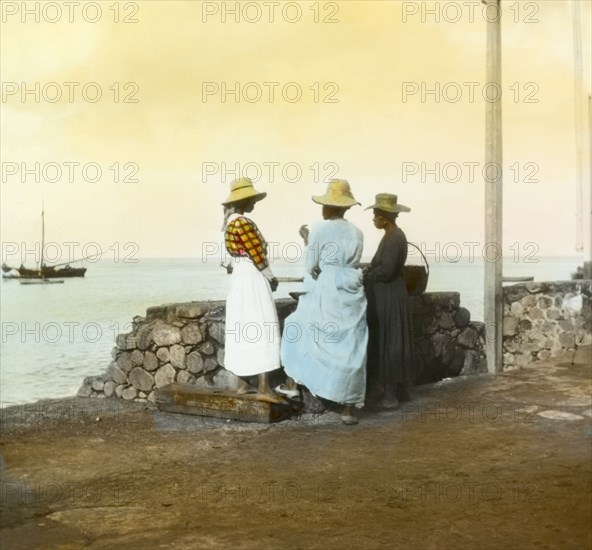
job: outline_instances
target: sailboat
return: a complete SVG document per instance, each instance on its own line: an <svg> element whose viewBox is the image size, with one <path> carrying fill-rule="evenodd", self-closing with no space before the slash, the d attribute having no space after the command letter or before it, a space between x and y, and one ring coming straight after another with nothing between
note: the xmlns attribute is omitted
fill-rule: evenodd
<svg viewBox="0 0 592 550"><path fill-rule="evenodd" d="M50 279L56 279L74 277L83 277L88 269L84 267L76 268L70 266L70 263L79 262L89 257L49 266L44 263L45 234L44 219L44 209L42 205L42 214L41 212L42 224L41 256L39 265L37 269L26 268L23 264L17 268L13 268L4 263L2 264L1 268L4 273L3 278L9 279L13 278L22 279L39 279L43 280ZM19 275L13 275L9 273L14 270Z"/></svg>

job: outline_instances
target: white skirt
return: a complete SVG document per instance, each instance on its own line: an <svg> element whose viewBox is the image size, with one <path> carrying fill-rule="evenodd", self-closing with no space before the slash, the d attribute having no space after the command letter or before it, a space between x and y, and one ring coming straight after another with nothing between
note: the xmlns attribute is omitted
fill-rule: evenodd
<svg viewBox="0 0 592 550"><path fill-rule="evenodd" d="M225 347L225 368L238 376L252 376L280 368L280 335L278 317L270 285L266 278L255 266L248 257L232 258L233 271L226 306Z"/></svg>

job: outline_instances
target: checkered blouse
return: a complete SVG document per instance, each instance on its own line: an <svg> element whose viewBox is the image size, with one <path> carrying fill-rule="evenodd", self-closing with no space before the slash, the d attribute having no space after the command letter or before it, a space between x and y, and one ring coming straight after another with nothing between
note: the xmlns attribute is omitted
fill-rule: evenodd
<svg viewBox="0 0 592 550"><path fill-rule="evenodd" d="M256 225L253 221L243 216L239 216L228 223L225 233L225 245L229 254L234 257L249 256L259 271L269 266L267 259L267 244Z"/></svg>

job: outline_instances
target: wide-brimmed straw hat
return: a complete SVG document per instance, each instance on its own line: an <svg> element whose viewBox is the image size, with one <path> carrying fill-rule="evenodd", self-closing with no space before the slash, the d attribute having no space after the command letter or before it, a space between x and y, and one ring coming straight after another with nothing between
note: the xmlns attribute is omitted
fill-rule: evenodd
<svg viewBox="0 0 592 550"><path fill-rule="evenodd" d="M328 206L333 206L343 208L348 208L354 205L360 205L360 203L355 200L351 191L349 182L342 179L334 179L329 182L326 193L321 196L313 196L312 199L315 203Z"/></svg>
<svg viewBox="0 0 592 550"><path fill-rule="evenodd" d="M224 206L244 199L251 198L257 201L261 200L266 197L267 193L265 192L260 192L256 191L250 178L242 177L242 178L235 180L231 183L231 192L227 199L222 203Z"/></svg>
<svg viewBox="0 0 592 550"><path fill-rule="evenodd" d="M399 204L397 195L386 193L381 193L376 195L374 204L364 209L366 210L371 209L378 209L389 213L410 212L411 210L410 208L402 204Z"/></svg>

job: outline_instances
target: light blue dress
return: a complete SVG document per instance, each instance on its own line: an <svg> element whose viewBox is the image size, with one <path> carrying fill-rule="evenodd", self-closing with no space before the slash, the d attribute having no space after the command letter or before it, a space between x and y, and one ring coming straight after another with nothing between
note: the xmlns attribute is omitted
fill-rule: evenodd
<svg viewBox="0 0 592 550"><path fill-rule="evenodd" d="M364 291L362 273L358 267L363 247L363 236L361 231L345 219L323 220L311 230L306 255L305 294L300 297L296 311L286 318L282 337L281 361L287 374L315 395L335 402L363 406L366 384L366 358L368 335L366 316L367 303ZM322 270L316 281L310 276L315 267Z"/></svg>

